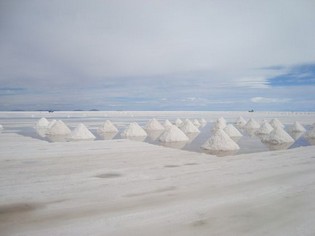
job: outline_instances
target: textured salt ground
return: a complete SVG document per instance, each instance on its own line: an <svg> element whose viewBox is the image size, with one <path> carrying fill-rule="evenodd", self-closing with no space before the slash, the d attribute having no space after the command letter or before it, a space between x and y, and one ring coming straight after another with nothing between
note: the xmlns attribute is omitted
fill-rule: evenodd
<svg viewBox="0 0 315 236"><path fill-rule="evenodd" d="M207 155L164 148L144 143L125 140L97 141L87 141L85 145L76 142L58 143L51 143L12 133L8 133L0 136L0 187L1 191L0 206L0 229L1 235L180 235L315 235L315 226L313 220L315 216L315 205L313 198L315 191L315 147L311 146L284 151L268 152L220 158Z"/></svg>

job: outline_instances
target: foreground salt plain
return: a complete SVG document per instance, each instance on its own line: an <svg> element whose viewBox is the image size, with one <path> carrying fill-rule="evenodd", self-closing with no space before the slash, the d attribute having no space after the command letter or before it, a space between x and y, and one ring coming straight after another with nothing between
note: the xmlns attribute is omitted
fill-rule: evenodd
<svg viewBox="0 0 315 236"><path fill-rule="evenodd" d="M315 235L315 201L315 147L311 146L285 150L224 157L217 157L199 153L189 152L152 145L147 143L124 140L103 140L79 142L52 143L19 134L14 126L29 126L44 114L28 113L2 113L0 116L4 127L10 127L10 132L0 133L0 196L0 235ZM258 119L278 117L286 124L297 120L305 124L312 124L314 120L314 113L259 113L250 115ZM233 121L240 113L194 113L164 112L159 115L170 119L178 117L203 117L210 121L222 116ZM130 112L102 113L105 118L114 118L122 123L140 119L147 120L149 116L156 117L158 113ZM96 117L94 113L59 113L50 115L68 118L72 122L84 119L86 124Z"/></svg>

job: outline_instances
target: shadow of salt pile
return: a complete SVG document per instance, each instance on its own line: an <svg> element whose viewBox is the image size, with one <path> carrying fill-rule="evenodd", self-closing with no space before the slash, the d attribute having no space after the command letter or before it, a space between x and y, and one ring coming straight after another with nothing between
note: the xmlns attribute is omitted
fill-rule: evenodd
<svg viewBox="0 0 315 236"><path fill-rule="evenodd" d="M303 136L304 132L295 132L289 131L291 132L288 132L291 137L296 141Z"/></svg>
<svg viewBox="0 0 315 236"><path fill-rule="evenodd" d="M189 133L185 135L189 138L189 139L187 143L190 143L194 141L200 133Z"/></svg>
<svg viewBox="0 0 315 236"><path fill-rule="evenodd" d="M242 137L230 137L233 141L237 143L238 142L239 142Z"/></svg>
<svg viewBox="0 0 315 236"><path fill-rule="evenodd" d="M46 141L48 140L45 137L44 131L40 133L39 133L35 130L33 128L27 127L28 128L24 128L20 130L16 131L16 134L26 137L27 137L39 140Z"/></svg>

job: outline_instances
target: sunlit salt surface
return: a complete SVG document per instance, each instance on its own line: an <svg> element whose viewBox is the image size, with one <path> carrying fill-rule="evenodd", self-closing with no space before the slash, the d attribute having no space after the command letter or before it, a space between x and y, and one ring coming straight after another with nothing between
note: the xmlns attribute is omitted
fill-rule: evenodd
<svg viewBox="0 0 315 236"><path fill-rule="evenodd" d="M240 150L225 152L215 152L202 149L201 147L212 134L212 126L216 123L214 118L212 122L208 122L206 126L202 127L199 127L200 133L187 134L189 141L185 142L163 143L158 140L163 131L147 131L148 136L140 139L135 138L131 140L146 142L151 144L163 146L171 148L181 149L194 152L199 152L217 155L218 156L234 155L246 153L251 153L275 150L281 150L294 148L304 146L315 145L314 141L305 138L304 133L294 133L290 132L290 127L293 123L285 126L285 130L292 136L295 141L294 143L279 145L270 145L262 142L258 135L255 134L255 130L251 131L244 129L238 129L244 136L232 139L240 146ZM152 117L139 116L135 117L129 116L108 118L107 116L84 116L83 113L80 117L62 116L54 116L51 118L48 117L49 120L56 119L62 119L72 130L80 123L84 123L96 137L95 141L99 140L122 139L121 132L127 127L130 122L136 122L143 127ZM12 132L26 136L51 142L66 142L71 141L66 137L45 137L37 133L34 126L40 117L26 117L28 118L13 117L5 128L1 133ZM118 128L119 132L113 133L100 134L96 131L99 127L106 119L110 119ZM165 116L156 118L162 123L165 119L169 119L174 124L175 118ZM310 129L311 125L305 125L306 130ZM233 123L231 120L226 123Z"/></svg>

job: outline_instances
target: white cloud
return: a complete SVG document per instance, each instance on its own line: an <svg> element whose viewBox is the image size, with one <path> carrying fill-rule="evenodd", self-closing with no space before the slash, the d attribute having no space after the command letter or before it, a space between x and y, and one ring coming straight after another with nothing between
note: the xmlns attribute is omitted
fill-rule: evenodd
<svg viewBox="0 0 315 236"><path fill-rule="evenodd" d="M267 78L273 77L279 70L256 69L277 65L289 65L315 61L314 27L315 23L315 1L303 0L281 1L231 1L227 0L217 1L183 0L166 1L128 0L113 1L109 0L58 0L52 1L44 0L14 1L0 1L0 52L0 81L2 86L25 88L37 96L37 91L43 92L29 103L36 103L36 99L48 103L55 100L47 97L51 89L64 89L63 100L69 103L75 102L68 94L77 95L71 91L81 87L88 93L89 88L91 98L88 102L92 104L102 100L106 97L136 97L140 94L144 96L158 99L165 98L170 101L174 98L186 99L189 104L208 104L235 103L252 98L254 103L284 103L289 93L278 88L271 88L268 84ZM12 104L26 100L25 95L20 97L0 98ZM96 96L93 88L101 89ZM303 91L299 91L300 97L306 96Z"/></svg>
<svg viewBox="0 0 315 236"><path fill-rule="evenodd" d="M80 74L90 79L101 76L146 76L162 74L182 73L204 70L217 71L223 74L250 68L281 64L294 64L315 60L315 46L314 42L315 32L312 28L315 24L315 5L310 1L295 0L285 4L281 1L246 1L242 3L227 1L147 1L143 0L127 1L66 1L30 1L24 2L5 1L3 4L0 46L13 49L3 51L0 57L0 62L12 71L1 72L40 77L52 75L66 81ZM254 82L253 86L260 86L263 84ZM224 78L232 81L234 77Z"/></svg>
<svg viewBox="0 0 315 236"><path fill-rule="evenodd" d="M285 103L290 101L290 99L286 98L276 98L260 97L254 97L250 99L252 101L250 102L257 103Z"/></svg>

